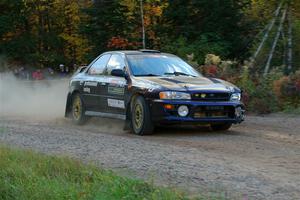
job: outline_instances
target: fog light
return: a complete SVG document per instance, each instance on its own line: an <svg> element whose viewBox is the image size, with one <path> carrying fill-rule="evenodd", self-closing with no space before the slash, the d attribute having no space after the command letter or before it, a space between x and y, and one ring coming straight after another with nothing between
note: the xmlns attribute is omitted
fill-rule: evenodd
<svg viewBox="0 0 300 200"><path fill-rule="evenodd" d="M186 117L188 115L189 111L188 107L185 105L181 105L180 107L179 105L178 112L179 116L184 117Z"/></svg>

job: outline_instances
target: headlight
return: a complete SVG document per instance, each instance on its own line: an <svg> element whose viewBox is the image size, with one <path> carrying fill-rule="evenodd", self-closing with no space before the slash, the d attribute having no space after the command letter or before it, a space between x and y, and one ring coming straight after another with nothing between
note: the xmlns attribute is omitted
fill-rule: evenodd
<svg viewBox="0 0 300 200"><path fill-rule="evenodd" d="M166 91L164 92L160 92L159 95L160 99L191 99L191 95L188 93L182 92Z"/></svg>
<svg viewBox="0 0 300 200"><path fill-rule="evenodd" d="M230 98L231 101L240 101L241 99L241 93L233 93Z"/></svg>

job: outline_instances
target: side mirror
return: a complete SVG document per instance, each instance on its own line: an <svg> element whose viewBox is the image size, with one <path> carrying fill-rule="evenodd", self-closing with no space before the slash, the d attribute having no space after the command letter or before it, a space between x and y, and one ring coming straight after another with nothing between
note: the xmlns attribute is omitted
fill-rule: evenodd
<svg viewBox="0 0 300 200"><path fill-rule="evenodd" d="M84 70L88 67L86 66L80 66L76 71L74 74L76 74L84 72Z"/></svg>
<svg viewBox="0 0 300 200"><path fill-rule="evenodd" d="M124 71L125 70L119 69L114 69L111 71L111 75L113 76L122 77L126 77L126 75Z"/></svg>
<svg viewBox="0 0 300 200"><path fill-rule="evenodd" d="M80 66L78 69L79 73L81 73L88 67L86 66Z"/></svg>

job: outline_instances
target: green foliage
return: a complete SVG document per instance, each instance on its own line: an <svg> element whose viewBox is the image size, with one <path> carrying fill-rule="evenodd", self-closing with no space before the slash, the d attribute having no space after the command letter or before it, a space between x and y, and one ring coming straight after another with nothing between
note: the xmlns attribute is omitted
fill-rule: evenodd
<svg viewBox="0 0 300 200"><path fill-rule="evenodd" d="M300 68L300 1L296 0L291 0L292 14L292 23L293 41L293 61L294 71L299 70Z"/></svg>
<svg viewBox="0 0 300 200"><path fill-rule="evenodd" d="M264 65L278 27L278 18L255 62L249 63L249 68L243 70L240 66L241 61L253 54L265 33L263 30L272 18L280 1L274 0L237 0L233 1L211 0L143 0L144 24L146 34L146 48L153 48L176 54L185 59L204 74L213 74L219 77L235 83L242 88L246 97L244 101L250 110L263 113L279 110L288 110L292 107L296 108L300 101L297 95L288 93L290 85L294 85L293 76L283 77L283 73L273 72L265 78L259 76ZM8 60L19 64L33 64L38 67L49 66L58 66L61 62L67 65L78 64L86 64L101 53L108 50L127 49L142 49L142 29L140 7L140 1L132 0L96 0L92 1L86 0L80 1L72 0L68 1L52 0L0 0L0 55L5 55ZM295 0L282 0L291 6L293 30L293 73L300 68L300 2ZM271 63L272 66L282 66L286 58L282 57L287 38L279 41ZM225 60L230 59L235 62L225 61L218 63L205 63L206 54L214 54ZM283 28L287 32L287 22Z"/></svg>
<svg viewBox="0 0 300 200"><path fill-rule="evenodd" d="M57 65L60 63L70 64L84 61L84 55L88 51L86 38L79 34L79 26L85 19L81 13L79 7L83 4L73 0L69 1L49 0L51 1L35 0L16 0L10 1L2 0L0 3L0 8L2 12L0 14L0 53L7 55L10 60L17 61L26 64L35 64L39 66L46 66Z"/></svg>
<svg viewBox="0 0 300 200"><path fill-rule="evenodd" d="M248 110L253 112L262 114L279 111L289 112L296 111L293 113L298 113L300 106L300 70L289 76L283 76L282 70L272 70L268 75L264 77L254 76L250 76L249 71L246 67L241 75L241 77L237 83L238 86L243 90L244 94L244 102Z"/></svg>
<svg viewBox="0 0 300 200"><path fill-rule="evenodd" d="M193 53L194 53L195 50L193 45L190 45L187 43L187 39L183 37L179 37L178 39L173 42L170 41L166 42L162 48L162 50L167 52L171 52L183 58L187 58L187 55Z"/></svg>
<svg viewBox="0 0 300 200"><path fill-rule="evenodd" d="M242 34L246 29L242 21L243 15L242 11L245 9L250 1L246 0L232 1L225 1L215 0L207 1L203 0L199 1L182 1L176 0L174 1L170 1L169 6L166 10L164 16L166 22L170 23L165 26L165 31L172 41L181 36L187 39L187 44L193 44L197 51L195 54L202 56L201 61L199 57L199 64L203 64L203 54L212 53L228 57L233 57L238 54L244 44Z"/></svg>
<svg viewBox="0 0 300 200"><path fill-rule="evenodd" d="M55 199L59 200L64 199L101 199L105 200L118 199L171 199L188 199L183 194L177 191L169 189L156 187L151 184L140 181L118 176L109 171L105 171L90 165L86 166L79 162L66 158L59 158L51 156L46 156L28 151L14 150L2 147L0 147L0 199L4 200L23 199L23 200L30 199L32 200L37 199Z"/></svg>
<svg viewBox="0 0 300 200"><path fill-rule="evenodd" d="M204 63L206 54L216 54L221 56L222 57L227 57L229 54L228 44L224 41L222 41L217 38L210 38L211 35L204 34L202 35L201 35L199 39L198 39L193 42L189 42L186 38L182 36L177 39L173 41L169 40L171 41L166 40L163 44L162 46L162 50L168 52L176 54L185 59L187 59L187 55L193 53L195 56L196 60L198 64L202 64Z"/></svg>
<svg viewBox="0 0 300 200"><path fill-rule="evenodd" d="M251 112L262 114L278 111L279 109L278 99L273 90L273 85L274 81L278 79L281 75L276 72L272 73L265 77L259 77L251 76L248 67L244 67L244 68L239 79L236 83L243 91L243 101L246 105L246 109Z"/></svg>
<svg viewBox="0 0 300 200"><path fill-rule="evenodd" d="M82 25L82 33L88 38L90 46L91 46L92 50L88 58L91 59L100 54L108 49L107 45L110 39L113 37L123 36L123 32L127 26L125 16L124 18L123 11L124 7L120 5L118 0L107 1L95 0L93 5L89 7L83 9L83 11L89 16L88 20L86 24Z"/></svg>
<svg viewBox="0 0 300 200"><path fill-rule="evenodd" d="M300 15L299 18L294 20L293 28L294 34L293 33L294 37L293 39L294 44L294 48L293 61L294 69L300 69ZM300 7L300 2L299 4L299 9Z"/></svg>
<svg viewBox="0 0 300 200"><path fill-rule="evenodd" d="M272 89L272 83L271 79L267 77L268 78L261 79L257 84L254 91L253 92L249 102L249 107L248 109L252 111L260 114L264 114L273 112L278 111L278 103L275 95Z"/></svg>
<svg viewBox="0 0 300 200"><path fill-rule="evenodd" d="M7 71L9 67L7 63L7 59L4 55L0 55L0 73L3 72Z"/></svg>
<svg viewBox="0 0 300 200"><path fill-rule="evenodd" d="M290 103L286 103L284 106L283 111L285 113L291 114L300 115L300 106L296 108L294 106L289 104Z"/></svg>
<svg viewBox="0 0 300 200"><path fill-rule="evenodd" d="M255 85L253 81L250 76L249 71L250 70L246 67L245 67L241 75L241 77L240 81L237 82L237 85L241 88L244 93L247 93L247 95L252 96L254 94L256 87L255 89Z"/></svg>
<svg viewBox="0 0 300 200"><path fill-rule="evenodd" d="M52 0L48 1L38 0L1 0L0 5L1 12L0 17L0 46L1 52L6 54L9 58L26 63L42 65L57 64L62 62L68 64L84 62L90 60L104 51L121 48L136 49L141 48L141 21L139 0L120 0L104 1L100 0L90 1L66 1ZM245 54L251 34L255 34L254 30L262 28L249 26L257 23L261 20L257 15L269 4L264 0L251 1L247 0L228 1L214 0L187 1L175 0L144 0L144 22L146 33L146 47L159 49L177 54L183 57L193 53L198 64L203 64L205 55L209 53L218 55L224 58L242 58L241 54ZM271 16L271 11L264 13L264 20ZM118 41L126 41L119 48ZM273 0L270 4L272 8L276 5ZM118 38L117 42L113 38Z"/></svg>
<svg viewBox="0 0 300 200"><path fill-rule="evenodd" d="M295 109L300 108L300 70L295 72L295 73L288 76L284 76L275 80L273 85L273 89L276 95L279 100L279 104L282 110L290 110L293 108Z"/></svg>
<svg viewBox="0 0 300 200"><path fill-rule="evenodd" d="M104 51L119 49L138 49L142 47L142 38L140 8L140 2L135 0L113 0L109 1L97 0L91 1L87 0L79 1L72 0L68 1L51 0L47 1L41 0L0 0L0 54L6 54L9 59L26 64L35 64L39 67L41 66L56 65L60 63L71 64L75 63L79 64L86 63ZM249 46L255 47L262 35L257 33L263 29L272 16L278 4L277 0L239 0L233 1L211 0L188 0L184 1L178 0L143 0L144 22L146 33L146 48L153 48L174 53L186 58L187 54L194 54L195 60L199 65L204 63L205 54L215 54L227 59L241 60L250 55ZM295 65L297 69L298 50L299 14L295 8L294 12L295 18L294 23ZM282 59L277 53L274 57L275 65L281 65ZM291 5L297 9L300 4L294 0Z"/></svg>

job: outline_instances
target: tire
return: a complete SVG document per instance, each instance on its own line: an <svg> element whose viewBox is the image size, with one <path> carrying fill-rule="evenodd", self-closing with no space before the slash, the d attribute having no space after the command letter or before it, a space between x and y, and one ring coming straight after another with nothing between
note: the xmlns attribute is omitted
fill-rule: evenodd
<svg viewBox="0 0 300 200"><path fill-rule="evenodd" d="M153 133L154 127L151 119L150 112L149 108L145 101L145 99L141 96L137 96L133 101L131 105L131 128L133 133L137 135L148 135Z"/></svg>
<svg viewBox="0 0 300 200"><path fill-rule="evenodd" d="M80 125L84 124L87 120L87 116L85 116L85 108L80 94L78 93L77 93L72 96L71 113L73 123Z"/></svg>
<svg viewBox="0 0 300 200"><path fill-rule="evenodd" d="M221 124L211 125L211 129L214 131L224 131L230 129L230 128L232 125L232 123L223 123L225 124Z"/></svg>

